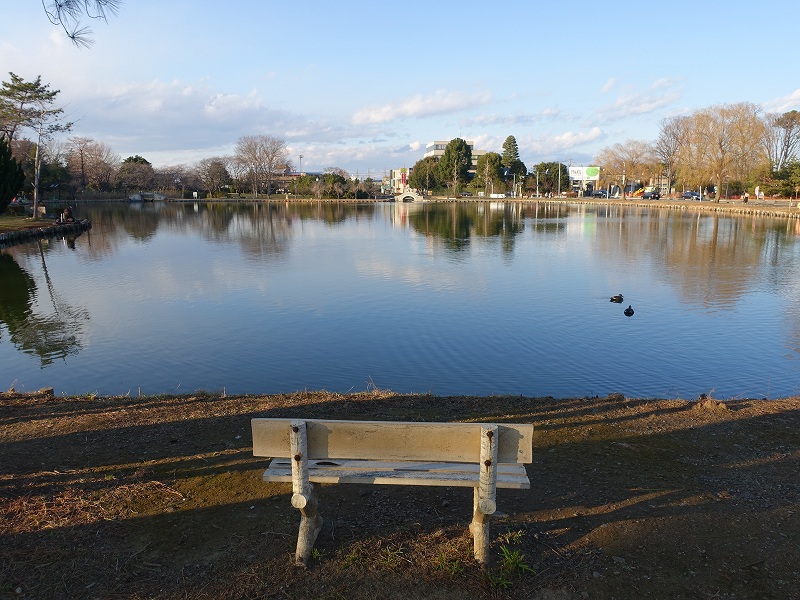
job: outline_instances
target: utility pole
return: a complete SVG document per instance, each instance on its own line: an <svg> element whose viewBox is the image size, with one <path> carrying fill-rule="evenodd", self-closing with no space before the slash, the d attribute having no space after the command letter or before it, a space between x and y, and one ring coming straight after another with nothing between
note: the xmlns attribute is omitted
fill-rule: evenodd
<svg viewBox="0 0 800 600"><path fill-rule="evenodd" d="M299 156L299 168L298 175L296 183L296 186L295 197L297 197L299 189L299 184L300 178L302 175L302 162L303 156L301 153Z"/></svg>
<svg viewBox="0 0 800 600"><path fill-rule="evenodd" d="M561 195L561 178L562 164L560 160L558 162L558 197L562 196Z"/></svg>

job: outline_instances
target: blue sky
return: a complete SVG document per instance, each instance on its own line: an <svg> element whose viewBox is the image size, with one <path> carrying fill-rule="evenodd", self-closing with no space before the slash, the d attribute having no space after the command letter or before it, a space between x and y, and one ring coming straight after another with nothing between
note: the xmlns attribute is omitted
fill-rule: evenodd
<svg viewBox="0 0 800 600"><path fill-rule="evenodd" d="M310 172L338 166L363 177L416 163L428 142L456 137L475 141L477 148L500 152L507 135L515 135L525 165L554 160L588 166L600 149L628 139L655 140L660 119L720 103L753 102L769 113L800 109L800 67L796 29L800 19L800 4L794 0L765 2L676 0L670 3L620 1L559 3L509 0L501 3L440 0L436 2L292 1L124 0L120 13L107 23L91 22L95 44L90 50L75 48L59 28L50 24L37 0L7 2L0 23L0 79L7 80L9 70L30 81L38 75L55 89L75 125L72 133L107 143L122 157L139 154L157 166L193 163L204 157L232 154L236 140L243 135L265 134L284 139L294 166Z"/></svg>

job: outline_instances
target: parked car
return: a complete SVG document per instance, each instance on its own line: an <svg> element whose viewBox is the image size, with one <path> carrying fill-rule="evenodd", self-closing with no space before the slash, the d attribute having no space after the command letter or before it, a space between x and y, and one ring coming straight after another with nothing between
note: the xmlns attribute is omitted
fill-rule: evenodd
<svg viewBox="0 0 800 600"><path fill-rule="evenodd" d="M592 197L599 198L606 198L607 196L607 191L603 189L599 189L594 191L593 190Z"/></svg>
<svg viewBox="0 0 800 600"><path fill-rule="evenodd" d="M461 192L460 196L463 197L471 197L472 195L472 193L467 191L463 192Z"/></svg>
<svg viewBox="0 0 800 600"><path fill-rule="evenodd" d="M701 196L698 192L690 191L685 191L681 196L682 199L691 200L701 200Z"/></svg>
<svg viewBox="0 0 800 600"><path fill-rule="evenodd" d="M660 197L660 192L656 190L651 190L653 191L648 191L644 192L643 196L643 199L655 200L659 200L661 196Z"/></svg>

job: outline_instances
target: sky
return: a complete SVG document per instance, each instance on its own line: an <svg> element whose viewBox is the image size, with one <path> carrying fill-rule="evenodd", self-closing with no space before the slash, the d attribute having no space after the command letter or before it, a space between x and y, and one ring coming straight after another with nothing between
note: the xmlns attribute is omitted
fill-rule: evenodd
<svg viewBox="0 0 800 600"><path fill-rule="evenodd" d="M39 0L5 2L0 23L0 80L9 82L8 72L51 85L74 126L71 134L106 143L123 158L139 154L157 167L193 163L208 157L233 155L236 141L244 135L268 135L285 141L290 164L309 173L336 166L362 178L378 176L422 159L427 143L459 137L474 142L477 149L501 153L504 140L513 134L528 168L544 160L589 166L602 149L627 140L655 141L662 119L725 103L752 102L768 113L800 109L800 50L796 32L800 7L798 0L765 1L755 5L741 0L674 0L670 3L619 0L556 2L510 0L495 3L451 0L395 2L274 0L123 0L120 12L106 21L88 21L95 44L89 49L78 48L47 18Z"/></svg>

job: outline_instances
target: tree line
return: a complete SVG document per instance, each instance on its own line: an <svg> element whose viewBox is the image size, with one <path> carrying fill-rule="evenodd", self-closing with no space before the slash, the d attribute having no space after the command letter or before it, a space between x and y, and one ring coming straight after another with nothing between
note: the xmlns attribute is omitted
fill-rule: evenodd
<svg viewBox="0 0 800 600"><path fill-rule="evenodd" d="M0 211L18 194L32 199L36 207L43 196L65 200L103 195L116 196L151 190L170 192L183 197L192 192L218 197L230 194L250 194L256 198L278 192L315 197L358 198L377 197L381 192L380 183L370 179L353 178L342 168L329 167L320 175L295 174L283 140L267 135L243 136L237 140L233 155L204 158L191 165L182 164L156 167L139 154L122 159L107 143L87 137L73 136L63 141L56 139L55 134L70 132L73 124L64 120L63 109L56 105L59 90L53 90L39 78L29 82L11 72L9 78L0 88Z"/></svg>
<svg viewBox="0 0 800 600"><path fill-rule="evenodd" d="M512 134L504 140L501 153L491 151L481 154L473 161L472 147L460 137L451 140L444 149L442 156L429 156L417 161L410 171L407 182L409 186L425 194L455 196L465 193L487 196L500 194L527 195L550 195L569 188L569 175L567 166L557 161L542 162L528 168L520 158L518 143Z"/></svg>
<svg viewBox="0 0 800 600"><path fill-rule="evenodd" d="M376 198L385 191L377 180L353 178L345 170L332 166L319 175L296 174L283 140L265 134L239 137L233 155L205 158L191 165L182 164L156 168L142 156L119 157L107 143L78 135L61 142L55 136L72 130L57 102L58 93L38 78L29 82L11 72L0 88L0 211L17 193L30 193L36 206L42 193L68 200L82 196L127 194L145 190L171 192L182 197L195 190L216 197L244 192L256 197L277 192L317 198ZM665 182L669 189L704 190L719 197L753 191L757 185L768 195L796 196L800 190L800 113L762 114L755 104L743 103L708 107L687 115L661 120L658 138L653 142L630 140L603 149L594 160L601 168L600 185L625 187L632 182ZM455 195L465 192L480 194L549 195L569 190L568 168L560 161L541 162L528 168L520 159L517 141L512 134L503 143L502 153L486 152L473 161L472 148L461 137L450 141L441 156L426 157L415 163L408 176L408 185L425 193Z"/></svg>
<svg viewBox="0 0 800 600"><path fill-rule="evenodd" d="M632 185L662 184L670 190L701 190L719 201L722 196L750 193L757 187L767 195L789 197L800 194L800 113L796 111L763 114L756 105L749 103L714 105L685 116L670 117L661 121L657 141L629 140L603 149L594 159L601 169L599 186L619 186L623 191ZM408 179L409 186L424 192L455 194L466 190L486 195L519 191L524 195L547 195L568 190L570 185L567 167L559 161L543 162L528 168L519 158L518 146L514 136L507 136L502 153L488 152L480 156L473 166L471 147L462 139L456 138L447 145L442 156L425 157L414 165Z"/></svg>
<svg viewBox="0 0 800 600"><path fill-rule="evenodd" d="M654 142L631 140L605 148L595 159L601 170L601 181L626 187L628 181L665 181L669 189L701 191L712 196L718 202L722 196L750 193L758 186L766 195L787 197L796 196L800 190L800 162L797 157L800 146L800 113L794 110L780 114L772 113L762 114L759 108L751 103L716 105L698 110L687 116L677 116L664 119L660 122L659 135Z"/></svg>

